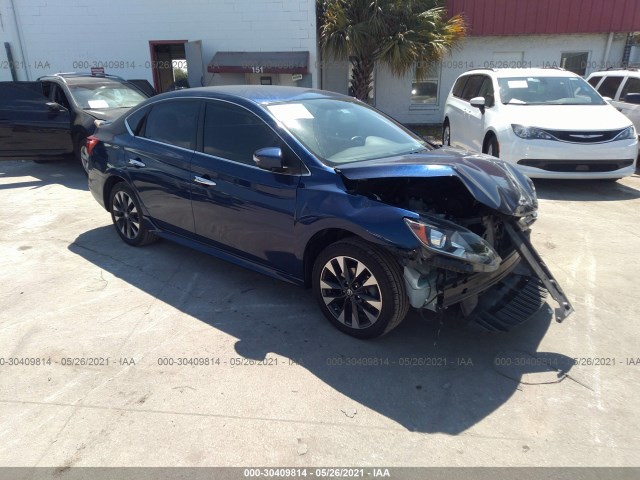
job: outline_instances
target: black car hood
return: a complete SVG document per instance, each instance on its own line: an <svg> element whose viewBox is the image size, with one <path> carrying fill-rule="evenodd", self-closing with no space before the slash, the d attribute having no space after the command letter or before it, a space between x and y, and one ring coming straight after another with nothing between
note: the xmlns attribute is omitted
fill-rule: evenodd
<svg viewBox="0 0 640 480"><path fill-rule="evenodd" d="M335 168L338 173L349 180L359 180L389 178L420 178L454 176L461 181L477 201L497 211L508 215L523 216L537 209L537 201L533 183L513 166L490 156L455 149L446 147L438 150L345 164Z"/></svg>
<svg viewBox="0 0 640 480"><path fill-rule="evenodd" d="M102 109L98 110L94 109L84 109L83 111L88 114L99 120L110 121L114 121L125 113L130 110L127 108L114 108L112 109Z"/></svg>

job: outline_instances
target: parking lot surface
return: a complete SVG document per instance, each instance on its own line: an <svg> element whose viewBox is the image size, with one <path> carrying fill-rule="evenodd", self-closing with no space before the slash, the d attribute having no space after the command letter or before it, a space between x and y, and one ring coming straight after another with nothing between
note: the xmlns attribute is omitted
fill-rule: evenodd
<svg viewBox="0 0 640 480"><path fill-rule="evenodd" d="M375 341L359 341L337 331L321 315L310 292L165 241L143 248L129 247L118 238L108 214L91 197L81 167L70 163L2 162L0 170L0 466L506 466L638 466L640 447L640 351L638 347L640 301L638 297L640 175L617 182L539 181L540 219L534 227L533 242L574 304L576 312L560 325L553 320L549 308L509 335L480 335L444 318L412 314L391 334Z"/></svg>

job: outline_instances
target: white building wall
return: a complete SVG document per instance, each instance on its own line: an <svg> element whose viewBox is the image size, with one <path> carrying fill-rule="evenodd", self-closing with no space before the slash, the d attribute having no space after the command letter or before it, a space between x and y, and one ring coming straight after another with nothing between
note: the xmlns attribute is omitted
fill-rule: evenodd
<svg viewBox="0 0 640 480"><path fill-rule="evenodd" d="M182 0L178 2L168 2L153 0L13 0L24 43L26 68L18 70L19 80L32 79L55 72L88 71L78 62L106 63L105 72L128 78L144 78L152 81L149 40L202 40L203 61L206 66L217 51L308 51L310 55L310 71L313 75L313 84L317 86L315 7L315 0ZM3 42L11 42L15 62L22 62L11 9L11 0L0 0L1 29L0 60L2 67L7 67ZM0 67L0 80L11 80L10 69Z"/></svg>
<svg viewBox="0 0 640 480"><path fill-rule="evenodd" d="M500 60L513 60L516 52L522 52L521 65L529 67L560 66L561 54L565 52L589 52L586 75L597 70L612 66L620 66L627 34L615 34L606 67L603 63L608 37L607 33L585 35L514 36L508 37L468 37L460 48L443 61L440 72L438 101L436 105L411 105L411 89L412 77L395 78L385 66L377 66L375 80L375 106L403 123L416 124L435 124L442 123L445 99L459 74L474 68L490 67Z"/></svg>

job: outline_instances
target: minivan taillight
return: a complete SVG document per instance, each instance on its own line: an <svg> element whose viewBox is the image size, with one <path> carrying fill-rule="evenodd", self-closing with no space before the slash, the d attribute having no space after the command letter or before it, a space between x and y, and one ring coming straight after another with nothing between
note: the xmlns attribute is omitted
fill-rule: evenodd
<svg viewBox="0 0 640 480"><path fill-rule="evenodd" d="M93 136L89 136L86 140L86 145L87 153L90 157L92 154L93 150L98 143L99 143L99 139Z"/></svg>

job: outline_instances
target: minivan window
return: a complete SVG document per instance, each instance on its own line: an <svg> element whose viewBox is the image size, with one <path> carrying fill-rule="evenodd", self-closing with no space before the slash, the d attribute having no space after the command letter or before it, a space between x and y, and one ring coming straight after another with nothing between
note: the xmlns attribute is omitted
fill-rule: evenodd
<svg viewBox="0 0 640 480"><path fill-rule="evenodd" d="M620 97L620 101L625 101L626 95L631 93L634 94L640 94L640 78L632 77L628 77L626 82L623 87Z"/></svg>
<svg viewBox="0 0 640 480"><path fill-rule="evenodd" d="M624 77L620 76L607 76L604 80L598 89L598 92L604 97L614 98L621 83Z"/></svg>
<svg viewBox="0 0 640 480"><path fill-rule="evenodd" d="M594 87L594 89L602 78L601 74L600 76L596 76L592 77L588 80L588 83Z"/></svg>
<svg viewBox="0 0 640 480"><path fill-rule="evenodd" d="M464 76L459 78L458 79L455 83L452 92L453 96L456 97L461 98L466 82L469 77L468 76Z"/></svg>
<svg viewBox="0 0 640 480"><path fill-rule="evenodd" d="M165 101L154 104L150 111L145 125L143 137L160 142L188 149L194 149L195 145L200 104L197 100L187 101L183 100L181 101Z"/></svg>
<svg viewBox="0 0 640 480"><path fill-rule="evenodd" d="M488 77L484 77L484 80L478 92L477 96L485 98L485 106L488 108L492 107L495 103L494 95L494 91L492 79Z"/></svg>
<svg viewBox="0 0 640 480"><path fill-rule="evenodd" d="M468 101L472 98L477 97L484 80L486 76L480 75L473 75L469 77L462 94L462 98Z"/></svg>
<svg viewBox="0 0 640 480"><path fill-rule="evenodd" d="M602 105L607 104L586 81L579 77L537 76L535 77L510 77L498 79L500 91L500 98L503 104L520 105Z"/></svg>

